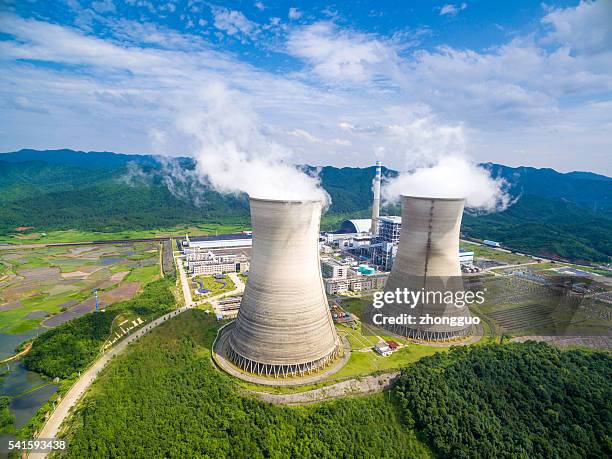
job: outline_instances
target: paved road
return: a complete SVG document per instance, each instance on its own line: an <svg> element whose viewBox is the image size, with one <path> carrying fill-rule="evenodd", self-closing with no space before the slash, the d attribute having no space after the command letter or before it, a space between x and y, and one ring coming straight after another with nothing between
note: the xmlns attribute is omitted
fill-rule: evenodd
<svg viewBox="0 0 612 459"><path fill-rule="evenodd" d="M103 354L85 371L64 397L53 412L38 435L38 438L42 438L47 439L56 437L59 431L61 425L70 413L70 411L76 404L100 372L112 358L121 353L131 343L138 339L142 336L168 319L174 317L190 308L186 306L174 310L156 319L138 330ZM47 453L33 453L28 456L31 458L42 458L46 457Z"/></svg>
<svg viewBox="0 0 612 459"><path fill-rule="evenodd" d="M64 397L53 412L37 437L47 439L56 437L64 420L69 416L71 409L75 406L99 373L113 357L121 353L130 344L168 319L188 310L194 306L186 274L181 263L177 260L184 298L186 306L174 310L158 318L139 329L101 355L81 376ZM227 295L235 293L244 289L244 285L236 274L232 278L237 286L236 290L208 298L207 301L213 301ZM32 453L27 457L34 458L45 458L47 453Z"/></svg>
<svg viewBox="0 0 612 459"><path fill-rule="evenodd" d="M192 306L194 303L192 298L191 291L189 284L188 278L183 266L182 257L179 256L175 256L176 267L178 267L179 275L183 292L184 301L186 306Z"/></svg>

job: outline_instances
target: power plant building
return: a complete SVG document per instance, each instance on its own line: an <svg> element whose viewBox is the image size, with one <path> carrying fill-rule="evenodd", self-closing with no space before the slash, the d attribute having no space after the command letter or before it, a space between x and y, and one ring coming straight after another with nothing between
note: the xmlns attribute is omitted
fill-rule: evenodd
<svg viewBox="0 0 612 459"><path fill-rule="evenodd" d="M233 272L244 272L249 270L249 261L246 255L242 254L215 254L212 250L205 251L195 250L191 250L184 255L186 264L189 272L194 275L209 275Z"/></svg>
<svg viewBox="0 0 612 459"><path fill-rule="evenodd" d="M342 294L350 291L355 292L364 292L383 288L387 277L386 273L376 272L373 268L363 265L355 269L332 258L323 258L321 262L324 283L326 293L331 294Z"/></svg>
<svg viewBox="0 0 612 459"><path fill-rule="evenodd" d="M324 289L319 260L318 239L322 202L306 200L298 201L271 200L250 198L253 239L249 277L237 317L228 333L226 353L236 366L247 372L278 377L300 375L314 371L330 363L340 354L342 346L335 329Z"/></svg>
<svg viewBox="0 0 612 459"><path fill-rule="evenodd" d="M402 196L402 212L403 222L397 256L385 287L385 293L401 290L432 292L455 292L463 290L462 275L458 256L460 228L465 199L443 198L431 198ZM472 327L469 323L470 314L467 305L459 306L454 302L450 304L439 301L421 301L409 310L404 304L393 306L397 311L413 315L416 319L416 325L397 325L389 326L394 332L411 338L430 340L447 340L471 334ZM438 318L444 318L445 323L426 325L421 325L421 318L427 315ZM451 319L467 321L467 325L450 325Z"/></svg>

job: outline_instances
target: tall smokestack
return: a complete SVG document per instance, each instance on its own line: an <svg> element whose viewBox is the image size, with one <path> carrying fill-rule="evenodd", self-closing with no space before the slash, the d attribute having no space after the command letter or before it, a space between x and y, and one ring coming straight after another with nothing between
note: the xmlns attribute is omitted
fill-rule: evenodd
<svg viewBox="0 0 612 459"><path fill-rule="evenodd" d="M461 221L465 200L453 198L434 198L402 196L402 225L397 255L384 292L407 289L413 291L436 292L456 292L463 289L459 259L459 240ZM411 338L429 340L448 340L467 335L472 332L472 324L451 326L442 324L422 325L420 318L428 315L432 317L458 320L471 318L467 304L459 307L455 302L447 303L435 300L419 303L405 311L399 311L405 305L395 305L399 312L404 312L416 317L416 324L412 325L392 326L394 332Z"/></svg>
<svg viewBox="0 0 612 459"><path fill-rule="evenodd" d="M381 166L381 161L376 161L376 173L373 185L373 200L372 211L371 234L374 236L378 234L380 203L381 173L382 175Z"/></svg>
<svg viewBox="0 0 612 459"><path fill-rule="evenodd" d="M318 239L322 202L306 200L289 201L250 198L250 205L253 234L252 255L249 277L236 321L232 326L228 349L229 356L236 365L248 372L279 377L310 372L326 365L338 356L341 346L333 323L323 285L319 260Z"/></svg>

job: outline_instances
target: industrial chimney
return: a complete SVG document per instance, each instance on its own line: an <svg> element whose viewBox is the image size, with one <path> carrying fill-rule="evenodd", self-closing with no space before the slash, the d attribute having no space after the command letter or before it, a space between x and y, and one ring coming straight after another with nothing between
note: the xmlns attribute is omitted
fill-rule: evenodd
<svg viewBox="0 0 612 459"><path fill-rule="evenodd" d="M228 355L237 366L248 372L279 377L308 373L328 364L340 353L342 347L333 323L323 285L319 260L318 239L322 202L306 200L293 201L250 198L250 205L253 234L252 253L249 277L238 314L229 337Z"/></svg>
<svg viewBox="0 0 612 459"><path fill-rule="evenodd" d="M464 199L402 196L402 225L397 255L384 292L407 289L414 291L451 293L463 290L463 285L459 260L459 238ZM448 303L436 300L436 294L430 294L430 301L421 301L409 310L405 305L396 306L396 313L399 309L415 317L415 325L390 325L394 332L411 338L429 340L447 340L471 334L470 313L466 304L459 308L456 302ZM455 322L466 321L467 325L429 324L422 325L420 318L427 315L434 318L454 318Z"/></svg>
<svg viewBox="0 0 612 459"><path fill-rule="evenodd" d="M376 172L373 184L373 198L372 213L371 232L372 236L376 236L378 232L380 204L380 198L381 176L381 161L376 161Z"/></svg>

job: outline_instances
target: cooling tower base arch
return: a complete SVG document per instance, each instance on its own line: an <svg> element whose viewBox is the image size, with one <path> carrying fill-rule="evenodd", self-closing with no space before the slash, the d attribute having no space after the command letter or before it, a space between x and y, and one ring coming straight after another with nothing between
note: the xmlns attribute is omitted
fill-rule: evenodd
<svg viewBox="0 0 612 459"><path fill-rule="evenodd" d="M230 336L235 322L231 322L220 329L213 345L212 357L215 364L222 370L231 375L243 380L261 385L286 386L310 384L324 379L340 370L348 361L350 357L350 345L345 337L339 338L337 346L328 355L313 361L301 363L278 365L265 364L248 359L235 352L230 344Z"/></svg>
<svg viewBox="0 0 612 459"><path fill-rule="evenodd" d="M313 361L297 364L274 365L257 362L244 357L237 353L229 345L228 353L231 360L244 371L270 377L281 378L292 376L303 376L311 374L328 365L337 358L340 351L340 346L336 347L331 353L324 357Z"/></svg>

